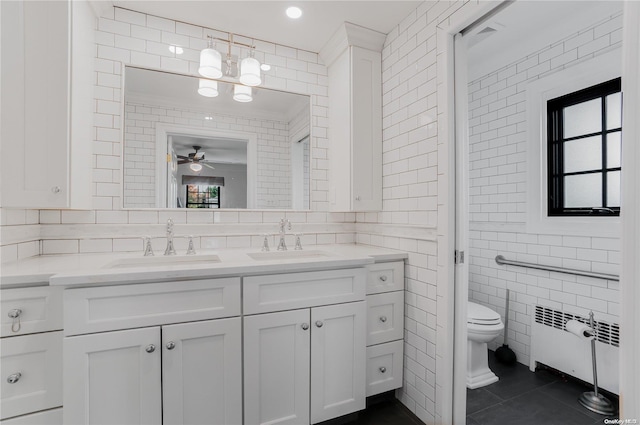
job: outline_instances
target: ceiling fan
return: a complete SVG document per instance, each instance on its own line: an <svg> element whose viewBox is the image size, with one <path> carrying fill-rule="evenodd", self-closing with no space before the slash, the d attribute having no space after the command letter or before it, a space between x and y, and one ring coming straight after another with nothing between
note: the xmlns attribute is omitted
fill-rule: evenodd
<svg viewBox="0 0 640 425"><path fill-rule="evenodd" d="M216 169L207 163L209 162L205 160L205 156L204 152L199 152L202 146L193 146L194 152L188 154L188 156L178 155L178 165L190 163L190 168L194 171L200 171L203 166L207 167L211 169Z"/></svg>

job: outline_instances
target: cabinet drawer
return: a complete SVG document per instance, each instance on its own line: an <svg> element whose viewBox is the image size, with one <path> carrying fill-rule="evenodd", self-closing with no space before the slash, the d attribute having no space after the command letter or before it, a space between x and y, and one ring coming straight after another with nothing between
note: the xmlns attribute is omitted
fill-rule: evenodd
<svg viewBox="0 0 640 425"><path fill-rule="evenodd" d="M58 408L54 409L9 419L0 421L0 425L63 425L63 415L62 408Z"/></svg>
<svg viewBox="0 0 640 425"><path fill-rule="evenodd" d="M404 333L404 291L397 291L395 292L371 295L367 296L367 345L372 345L404 338L403 337Z"/></svg>
<svg viewBox="0 0 640 425"><path fill-rule="evenodd" d="M403 375L403 341L399 340L383 344L367 347L367 386L366 395L367 397L402 387Z"/></svg>
<svg viewBox="0 0 640 425"><path fill-rule="evenodd" d="M404 290L404 261L399 261L397 262L379 263L367 265L367 294L373 294L393 291Z"/></svg>
<svg viewBox="0 0 640 425"><path fill-rule="evenodd" d="M122 329L128 329L141 327L235 316L240 315L240 278L222 278L191 281L177 281L147 284L138 284L104 287L69 289L64 292L64 323L66 336Z"/></svg>
<svg viewBox="0 0 640 425"><path fill-rule="evenodd" d="M62 307L62 289L58 287L42 286L41 287L6 289L0 290L0 312L0 337L21 335L62 329L63 320ZM14 319L9 316L19 312L19 316Z"/></svg>
<svg viewBox="0 0 640 425"><path fill-rule="evenodd" d="M36 411L62 406L62 332L53 332L2 339L2 353L0 359L0 369L2 373L0 384L0 419L17 416ZM9 382L11 376L13 383Z"/></svg>
<svg viewBox="0 0 640 425"><path fill-rule="evenodd" d="M252 314L294 309L354 301L360 301L365 299L365 280L366 272L364 268L354 269L332 270L315 272L293 273L246 277L243 283L244 314Z"/></svg>

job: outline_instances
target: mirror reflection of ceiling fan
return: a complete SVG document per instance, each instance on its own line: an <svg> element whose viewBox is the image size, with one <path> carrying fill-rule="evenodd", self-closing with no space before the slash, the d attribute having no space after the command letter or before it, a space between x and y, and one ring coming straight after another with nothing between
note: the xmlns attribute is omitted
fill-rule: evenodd
<svg viewBox="0 0 640 425"><path fill-rule="evenodd" d="M204 152L199 152L202 146L193 146L194 152L188 154L188 156L178 155L178 165L185 164L190 164L189 166L192 170L197 172L202 170L203 165L204 166L211 169L215 169L213 166L209 165L209 161L206 161Z"/></svg>

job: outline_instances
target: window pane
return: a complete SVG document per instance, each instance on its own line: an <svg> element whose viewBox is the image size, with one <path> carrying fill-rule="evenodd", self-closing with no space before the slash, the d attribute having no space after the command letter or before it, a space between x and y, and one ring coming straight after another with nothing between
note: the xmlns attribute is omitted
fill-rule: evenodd
<svg viewBox="0 0 640 425"><path fill-rule="evenodd" d="M607 130L621 127L621 113L622 109L621 98L621 93L620 92L613 94L606 96L607 120Z"/></svg>
<svg viewBox="0 0 640 425"><path fill-rule="evenodd" d="M563 137L568 138L602 131L602 122L601 99L599 98L564 108L564 126Z"/></svg>
<svg viewBox="0 0 640 425"><path fill-rule="evenodd" d="M602 207L602 173L594 173L592 174L587 174L571 176L566 176L564 181L565 185L564 190L564 208Z"/></svg>
<svg viewBox="0 0 640 425"><path fill-rule="evenodd" d="M566 173L602 169L602 139L600 135L586 138L574 140L564 143L564 172Z"/></svg>
<svg viewBox="0 0 640 425"><path fill-rule="evenodd" d="M612 168L621 167L621 132L615 132L607 135L607 167Z"/></svg>
<svg viewBox="0 0 640 425"><path fill-rule="evenodd" d="M618 171L607 173L607 207L620 207L620 172Z"/></svg>

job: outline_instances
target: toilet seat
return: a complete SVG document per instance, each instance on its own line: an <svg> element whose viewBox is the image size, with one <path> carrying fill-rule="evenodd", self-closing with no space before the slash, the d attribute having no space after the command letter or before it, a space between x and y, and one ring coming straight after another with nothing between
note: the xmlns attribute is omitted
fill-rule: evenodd
<svg viewBox="0 0 640 425"><path fill-rule="evenodd" d="M467 322L469 325L484 326L493 326L502 324L501 319L499 314L491 309L479 304L471 302L468 302L467 315Z"/></svg>

